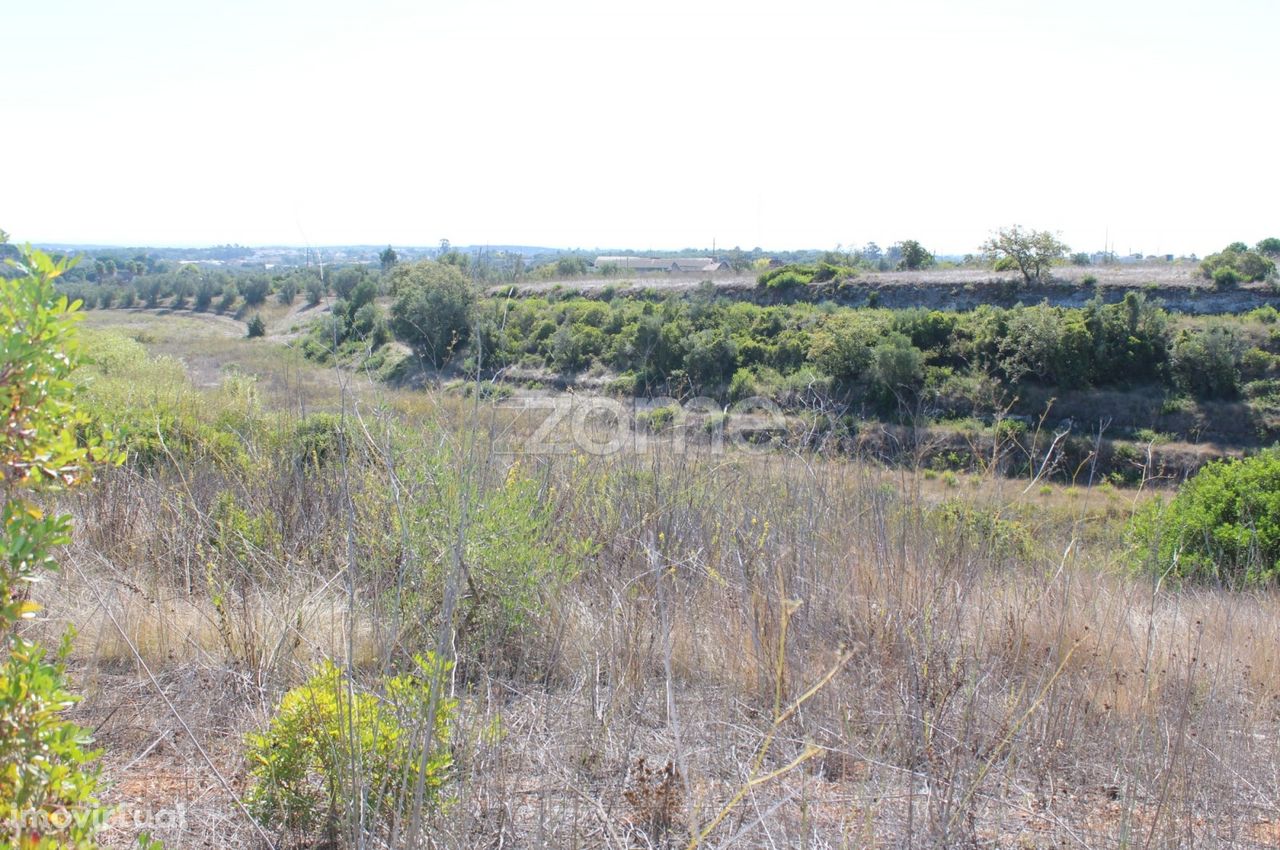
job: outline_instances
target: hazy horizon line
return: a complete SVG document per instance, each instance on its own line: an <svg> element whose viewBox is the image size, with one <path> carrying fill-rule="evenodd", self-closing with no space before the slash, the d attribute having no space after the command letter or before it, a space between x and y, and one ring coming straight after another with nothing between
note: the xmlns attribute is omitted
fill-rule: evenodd
<svg viewBox="0 0 1280 850"><path fill-rule="evenodd" d="M238 247L252 250L285 249L300 251L319 251L339 249L365 249L376 250L390 247L405 250L440 251L440 244L422 244L386 242L337 242L321 244L303 244L283 242L246 243L236 242L183 243L107 242L55 240L19 240L11 238L12 244L26 244L39 248L52 248L74 250L104 249L113 250L206 250L225 247ZM455 250L519 248L575 253L625 252L634 254L695 252L719 255L734 251L774 253L822 252L827 251L854 254L873 243L885 251L907 240L882 243L871 240L860 245L825 247L811 245L800 247L766 247L758 245L747 248L737 245L731 248L689 245L678 248L645 247L640 248L611 245L585 247L515 242L450 243L450 248ZM1077 252L1073 246L1072 253L1102 253L1108 251L1117 256L1161 256L1188 257L1199 252L1174 251L1148 252L1122 252L1112 248L1085 249ZM935 256L958 257L982 254L980 249L962 251L938 249L929 249Z"/></svg>

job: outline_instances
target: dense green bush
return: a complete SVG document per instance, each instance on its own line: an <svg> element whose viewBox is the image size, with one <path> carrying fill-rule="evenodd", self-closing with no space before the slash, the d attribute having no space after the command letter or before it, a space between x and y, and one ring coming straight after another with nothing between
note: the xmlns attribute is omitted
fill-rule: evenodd
<svg viewBox="0 0 1280 850"><path fill-rule="evenodd" d="M70 540L70 516L47 512L52 495L91 478L93 461L104 457L90 419L77 405L71 374L80 356L74 324L75 306L54 291L53 281L67 268L37 252L20 252L16 276L0 278L0 376L0 393L5 399L6 427L0 429L0 684L0 811L5 819L3 846L16 848L97 847L93 837L107 816L96 797L98 778L90 731L67 720L64 712L77 700L67 689L64 663L71 635L65 636L62 651L51 661L43 646L18 632L18 622L35 616L41 607L30 599L30 587L56 566L53 551ZM61 810L70 816L64 829L47 830L37 818Z"/></svg>
<svg viewBox="0 0 1280 850"><path fill-rule="evenodd" d="M909 338L902 334L894 333L887 336L871 349L869 372L874 387L886 401L904 392L917 390L923 379L924 354L912 344Z"/></svg>
<svg viewBox="0 0 1280 850"><path fill-rule="evenodd" d="M239 291L237 286L233 283L227 283L223 289L218 308L222 312L229 312L234 306L239 297Z"/></svg>
<svg viewBox="0 0 1280 850"><path fill-rule="evenodd" d="M282 281L277 291L277 298L280 304L287 306L292 305L298 293L299 288L297 282L294 278L290 277Z"/></svg>
<svg viewBox="0 0 1280 850"><path fill-rule="evenodd" d="M155 308L158 304L164 292L163 287L163 281L156 277L149 277L139 282L137 286L139 296L145 301L147 308Z"/></svg>
<svg viewBox="0 0 1280 850"><path fill-rule="evenodd" d="M1266 256L1255 251L1251 251L1242 243L1233 243L1221 252L1209 255L1201 262L1201 270L1204 276L1214 282L1215 287L1222 288L1230 286L1242 281L1262 281L1275 272L1275 263ZM1228 268L1234 275L1226 271Z"/></svg>
<svg viewBox="0 0 1280 850"><path fill-rule="evenodd" d="M292 452L295 463L308 467L320 467L340 459L345 449L345 443L349 436L340 416L329 413L313 413L300 420L295 427L292 442Z"/></svg>
<svg viewBox="0 0 1280 850"><path fill-rule="evenodd" d="M799 268L791 266L787 266L761 273L757 278L758 285L772 290L785 291L805 286L812 281L812 274L807 274Z"/></svg>
<svg viewBox="0 0 1280 850"><path fill-rule="evenodd" d="M243 277L239 284L239 291L248 306L257 306L264 303L271 289L271 280L262 274L253 274Z"/></svg>
<svg viewBox="0 0 1280 850"><path fill-rule="evenodd" d="M385 680L376 692L359 687L331 662L324 662L307 682L285 694L265 731L247 736L251 786L245 803L264 825L297 830L313 838L354 832L357 817L371 833L389 834L410 816L418 782L424 786L427 805L436 806L453 761L447 740L456 702L441 696L449 666L429 654L417 657L415 673ZM434 726L423 729L433 715Z"/></svg>
<svg viewBox="0 0 1280 850"><path fill-rule="evenodd" d="M201 279L196 285L195 298L195 306L197 310L202 311L206 310L211 306L214 299L219 293L221 288L215 280L206 277Z"/></svg>
<svg viewBox="0 0 1280 850"><path fill-rule="evenodd" d="M1239 285L1243 278L1241 274L1234 267L1225 265L1215 268L1212 274L1212 280L1215 289L1222 290L1232 289Z"/></svg>
<svg viewBox="0 0 1280 850"><path fill-rule="evenodd" d="M307 305L313 307L318 305L325 295L326 288L321 278L318 276L309 276L306 282L305 288Z"/></svg>
<svg viewBox="0 0 1280 850"><path fill-rule="evenodd" d="M368 270L362 267L348 267L337 270L331 277L330 284L336 298L343 299L349 299L356 288L370 276Z"/></svg>
<svg viewBox="0 0 1280 850"><path fill-rule="evenodd" d="M906 270L919 270L933 266L935 262L934 256L917 241L913 240L906 240L898 245L901 255L901 259L899 263L900 268Z"/></svg>
<svg viewBox="0 0 1280 850"><path fill-rule="evenodd" d="M437 367L441 366L469 340L477 294L464 276L454 266L428 261L396 265L390 274L392 291L396 297L391 313L393 329L397 337L411 346L418 355Z"/></svg>
<svg viewBox="0 0 1280 850"><path fill-rule="evenodd" d="M798 288L814 283L824 283L847 280L857 276L857 270L849 266L825 262L814 264L789 264L776 268L767 270L759 274L757 280L757 285L771 290L782 291Z"/></svg>
<svg viewBox="0 0 1280 850"><path fill-rule="evenodd" d="M1005 309L987 306L967 313L920 310L860 310L805 304L770 306L715 300L669 300L658 303L637 298L615 297L610 303L575 297L552 302L541 298L481 302L476 325L489 370L517 363L572 373L596 366L637 376L640 390L678 395L677 373L685 389L715 395L722 400L745 390L748 381L783 392L793 376L810 369L830 380L837 395L852 400L867 392L883 400L886 383L871 370L875 346L901 333L917 353L908 355L919 362L904 385L920 385L915 375L944 367L953 374L975 370L1013 386L1026 382L1069 388L1168 382L1171 343L1167 313L1138 293L1131 293L1117 305L1096 299L1080 310L1040 306ZM746 370L732 389L729 381L742 369ZM893 343L888 348L899 354L906 349Z"/></svg>
<svg viewBox="0 0 1280 850"><path fill-rule="evenodd" d="M1179 388L1201 399L1233 398L1238 394L1242 345L1232 328L1216 325L1197 333L1181 332L1173 348L1172 369Z"/></svg>
<svg viewBox="0 0 1280 850"><path fill-rule="evenodd" d="M388 322L380 307L376 303L368 302L358 307L351 316L348 326L349 334L358 338L374 348L381 346L390 340L391 336Z"/></svg>
<svg viewBox="0 0 1280 850"><path fill-rule="evenodd" d="M1249 459L1211 462L1181 486L1175 498L1167 504L1157 499L1135 517L1130 528L1140 562L1159 573L1183 579L1209 581L1235 586L1275 581L1280 575L1280 451L1272 450Z"/></svg>
<svg viewBox="0 0 1280 850"><path fill-rule="evenodd" d="M439 623L433 619L441 611L449 572L462 542L461 560L466 566L466 593L458 602L457 645L464 656L499 665L518 664L527 650L527 634L545 612L549 601L573 578L591 544L574 535L558 521L542 481L516 463L481 492L462 484L466 474L462 463L446 451L433 457L419 457L424 473L437 483L437 498L422 499L405 508L405 533L422 556L420 573L408 579L403 595L398 598L406 623L412 623L422 639L434 634ZM465 527L460 542L458 528Z"/></svg>

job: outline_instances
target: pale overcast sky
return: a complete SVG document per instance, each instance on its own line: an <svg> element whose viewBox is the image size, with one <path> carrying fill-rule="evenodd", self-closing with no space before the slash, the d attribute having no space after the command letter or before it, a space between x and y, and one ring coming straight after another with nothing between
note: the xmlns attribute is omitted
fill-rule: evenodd
<svg viewBox="0 0 1280 850"><path fill-rule="evenodd" d="M0 225L20 240L142 245L271 244L527 244L585 248L828 247L916 238L940 253L972 251L993 227L1013 223L1059 231L1076 250L1099 250L1108 232L1118 252L1209 252L1232 240L1280 235L1275 147L1280 4L1272 0L899 0L895 2L577 2L329 0L4 0L5 45L0 52Z"/></svg>

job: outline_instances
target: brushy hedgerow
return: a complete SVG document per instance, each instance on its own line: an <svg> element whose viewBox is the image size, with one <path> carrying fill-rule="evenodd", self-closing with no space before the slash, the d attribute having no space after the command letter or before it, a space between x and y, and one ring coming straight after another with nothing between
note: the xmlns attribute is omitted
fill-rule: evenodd
<svg viewBox="0 0 1280 850"><path fill-rule="evenodd" d="M1142 563L1154 570L1178 579L1211 582L1235 586L1272 582L1280 577L1280 450L1274 449L1248 459L1212 462L1187 481L1168 504L1155 499L1134 517L1130 530Z"/></svg>

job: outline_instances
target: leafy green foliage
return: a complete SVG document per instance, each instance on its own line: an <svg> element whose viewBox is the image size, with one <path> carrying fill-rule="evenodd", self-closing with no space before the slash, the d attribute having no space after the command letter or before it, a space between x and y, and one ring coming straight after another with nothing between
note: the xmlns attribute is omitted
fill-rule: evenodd
<svg viewBox="0 0 1280 850"><path fill-rule="evenodd" d="M245 277L239 284L239 290L247 306L260 306L266 299L271 289L271 280L263 274L253 274Z"/></svg>
<svg viewBox="0 0 1280 850"><path fill-rule="evenodd" d="M227 283L222 291L222 296L219 301L218 308L221 312L228 312L233 308L240 294L237 286L233 283Z"/></svg>
<svg viewBox="0 0 1280 850"><path fill-rule="evenodd" d="M407 591L401 603L429 630L435 625L421 613L441 611L446 573L458 546L457 527L465 525L462 555L466 570L467 593L460 603L459 643L492 661L517 660L527 631L546 610L547 601L574 576L582 549L590 544L571 541L567 530L558 525L541 481L528 475L519 464L511 466L504 477L479 491L466 488L460 468L446 455L429 459L431 475L441 488L440 500L420 501L407 513L408 531L422 555L424 567L418 583ZM467 520L461 520L464 504Z"/></svg>
<svg viewBox="0 0 1280 850"><path fill-rule="evenodd" d="M326 288L321 278L317 275L307 277L305 287L306 299L307 305L313 307L318 305L325 295Z"/></svg>
<svg viewBox="0 0 1280 850"><path fill-rule="evenodd" d="M785 291L816 283L838 282L851 279L857 275L857 270L847 265L839 265L824 261L814 264L790 264L761 272L757 279L758 285L770 290Z"/></svg>
<svg viewBox="0 0 1280 850"><path fill-rule="evenodd" d="M342 456L345 440L350 439L339 415L328 413L313 413L300 420L295 427L293 442L294 459L297 464L308 467L320 467L337 460Z"/></svg>
<svg viewBox="0 0 1280 850"><path fill-rule="evenodd" d="M266 730L247 736L251 786L245 802L262 824L315 834L319 829L331 835L350 823L355 813L360 812L369 828L388 831L406 816L421 782L427 803L436 805L453 761L448 745L449 727L457 704L441 695L450 665L429 654L415 657L416 671L383 681L377 692L365 690L326 660L306 683L285 693ZM423 728L431 715L435 725Z"/></svg>
<svg viewBox="0 0 1280 850"><path fill-rule="evenodd" d="M906 391L913 391L919 387L924 377L924 354L912 344L909 338L902 334L891 333L871 349L870 372L874 384L879 391L890 396Z"/></svg>
<svg viewBox="0 0 1280 850"><path fill-rule="evenodd" d="M1181 332L1174 345L1172 356L1172 370L1179 387L1197 398L1209 399L1220 398L1233 398L1237 395L1240 378L1240 363L1243 352L1243 346L1231 328L1223 325L1215 325L1199 333Z"/></svg>
<svg viewBox="0 0 1280 850"><path fill-rule="evenodd" d="M277 299L280 304L287 306L292 305L299 291L299 285L297 280L293 277L289 277L282 281L277 290Z"/></svg>
<svg viewBox="0 0 1280 850"><path fill-rule="evenodd" d="M981 250L999 269L1002 262L1019 270L1028 284L1039 281L1047 270L1066 255L1070 249L1051 232L1023 228L1017 224L999 229L981 246Z"/></svg>
<svg viewBox="0 0 1280 850"><path fill-rule="evenodd" d="M434 366L440 367L469 339L476 295L467 279L454 266L426 261L397 265L391 272L391 289L396 298L391 311L392 327L396 336L411 346L417 354Z"/></svg>
<svg viewBox="0 0 1280 850"><path fill-rule="evenodd" d="M1184 484L1171 502L1154 501L1134 518L1130 531L1143 564L1152 569L1181 579L1210 581L1234 586L1270 582L1280 578L1280 451L1272 450L1248 459L1219 461L1208 464Z"/></svg>
<svg viewBox="0 0 1280 850"><path fill-rule="evenodd" d="M901 253L900 268L907 270L918 270L930 267L935 263L934 256L918 242L914 240L906 240L898 246Z"/></svg>
<svg viewBox="0 0 1280 850"><path fill-rule="evenodd" d="M1276 272L1275 262L1262 253L1250 250L1242 243L1233 243L1222 251L1208 256L1201 262L1201 270L1203 275L1214 282L1216 288L1228 288L1242 281L1252 282L1264 280Z"/></svg>
<svg viewBox="0 0 1280 850"><path fill-rule="evenodd" d="M362 362L367 365L375 351L392 339L390 326L386 316L376 301L379 292L377 280L366 274L339 275L337 287L341 294L328 315L313 323L309 334L303 344L303 354L309 358L325 362L335 357L344 362ZM317 304L321 295L317 293Z"/></svg>
<svg viewBox="0 0 1280 850"><path fill-rule="evenodd" d="M655 394L705 394L722 401L742 397L748 386L794 399L797 385L833 391L841 401L852 401L869 394L878 405L901 393L888 387L918 387L940 368L990 375L1011 386L1027 383L1074 388L1168 382L1171 340L1167 313L1137 292L1114 305L1096 299L1080 309L1040 306L1007 308L986 307L967 313L920 310L835 309L811 304L767 306L719 300L673 299L659 303L621 296L605 302L581 298L552 301L536 298L481 302L476 323L489 370L515 364L572 373L597 366L632 376L636 392ZM896 358L903 370L872 369L875 348L889 341L878 357L882 368ZM891 337L902 334L914 352Z"/></svg>
<svg viewBox="0 0 1280 850"><path fill-rule="evenodd" d="M1239 285L1243 278L1239 272L1233 267L1229 265L1223 265L1214 269L1212 273L1212 279L1215 289L1221 290L1232 289Z"/></svg>
<svg viewBox="0 0 1280 850"><path fill-rule="evenodd" d="M220 293L221 289L216 281L211 278L203 278L196 284L195 297L195 306L197 310L202 311L207 310L212 304L215 297Z"/></svg>
<svg viewBox="0 0 1280 850"><path fill-rule="evenodd" d="M76 700L66 689L64 659L69 643L53 661L47 658L44 648L16 633L15 624L40 610L28 597L28 587L57 566L51 550L69 541L70 517L45 513L34 500L38 493L65 489L91 479L93 462L109 458L86 415L76 406L71 373L80 358L74 324L76 306L55 292L53 281L67 268L38 252L22 252L18 277L0 279L0 390L4 403L4 427L0 429L0 484L4 500L0 515L0 641L3 651L0 678L0 810L12 818L16 846L91 848L104 815L96 800L97 776L89 732L63 718L63 711ZM75 811L66 829L44 834L38 816L62 809Z"/></svg>
<svg viewBox="0 0 1280 850"><path fill-rule="evenodd" d="M246 337L253 338L263 337L266 332L266 325L261 315L255 314L247 324Z"/></svg>

